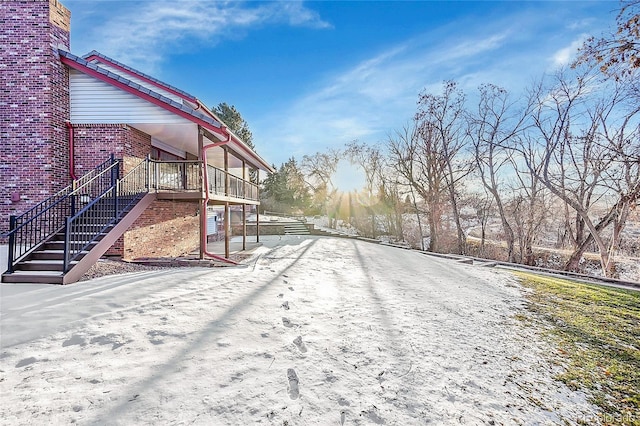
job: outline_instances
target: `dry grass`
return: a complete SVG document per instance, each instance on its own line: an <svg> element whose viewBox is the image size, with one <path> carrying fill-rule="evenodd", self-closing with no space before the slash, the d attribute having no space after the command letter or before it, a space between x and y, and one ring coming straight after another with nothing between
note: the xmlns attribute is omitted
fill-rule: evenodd
<svg viewBox="0 0 640 426"><path fill-rule="evenodd" d="M557 377L571 388L585 391L590 397L592 402L602 409L601 422L607 425L640 425L640 292L583 284L564 279L545 277L527 273L518 273L523 284L533 290L529 295L529 308L541 320L550 325L549 334L557 346L563 370Z"/></svg>

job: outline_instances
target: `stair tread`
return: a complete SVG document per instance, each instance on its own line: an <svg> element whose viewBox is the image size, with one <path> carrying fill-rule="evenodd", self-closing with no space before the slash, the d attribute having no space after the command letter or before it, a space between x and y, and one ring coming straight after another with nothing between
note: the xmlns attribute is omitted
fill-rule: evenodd
<svg viewBox="0 0 640 426"><path fill-rule="evenodd" d="M60 271L37 270L30 271L32 270L15 270L11 273L6 272L1 275L6 276L18 276L16 275L24 276L28 275L47 276L61 276L64 274Z"/></svg>
<svg viewBox="0 0 640 426"><path fill-rule="evenodd" d="M37 250L32 253L52 254L57 254L64 253L64 250L52 249L44 249L40 250ZM89 253L89 251L88 250L84 250L79 253Z"/></svg>
<svg viewBox="0 0 640 426"><path fill-rule="evenodd" d="M63 273L65 236L64 231L50 235L48 240L41 243L41 245L30 253L27 259L21 261L16 264L12 273L6 272L2 274L2 282L21 283L39 283L62 284L66 281L66 272ZM144 198L144 193L134 196L121 197L122 202L121 206L126 205L117 217L101 214L101 208L105 213L104 206L100 207L94 211L88 210L88 214L81 220L73 223L70 229L70 237L74 240L67 242L78 249L88 244L85 250L80 251L77 260L71 261L69 266L71 268L80 263L80 259L87 256L94 247L116 227L118 223L131 213L135 208L136 203ZM113 201L104 198L104 202Z"/></svg>

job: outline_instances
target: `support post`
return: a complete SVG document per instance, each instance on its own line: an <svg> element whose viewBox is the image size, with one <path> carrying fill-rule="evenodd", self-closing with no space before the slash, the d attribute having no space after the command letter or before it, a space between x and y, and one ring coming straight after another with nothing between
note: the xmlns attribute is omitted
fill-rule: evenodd
<svg viewBox="0 0 640 426"><path fill-rule="evenodd" d="M243 203L242 208L242 219L243 225L242 223L243 235L243 239L242 250L245 251L246 249L247 232L246 221L246 209L247 205Z"/></svg>
<svg viewBox="0 0 640 426"><path fill-rule="evenodd" d="M230 245L231 221L229 205L229 202L225 202L225 219L224 223L225 231L225 258L229 259L230 253Z"/></svg>
<svg viewBox="0 0 640 426"><path fill-rule="evenodd" d="M223 147L224 155L224 174L225 172L224 181L224 188L225 192L224 194L227 198L230 194L229 193L230 181L229 176L229 172L228 168L229 164L228 151L226 147Z"/></svg>
<svg viewBox="0 0 640 426"><path fill-rule="evenodd" d="M256 204L256 242L259 243L260 241L260 215L259 210L260 204ZM256 171L256 182L257 186L259 184L260 176L260 171L258 168Z"/></svg>
<svg viewBox="0 0 640 426"><path fill-rule="evenodd" d="M229 248L230 244L231 224L231 217L230 213L229 202L225 202L225 258L229 258L230 254L230 250ZM225 145L223 148L224 154L224 184L225 196L229 198L229 191L230 183L228 166L229 166L228 150Z"/></svg>
<svg viewBox="0 0 640 426"><path fill-rule="evenodd" d="M246 223L247 218L246 215L246 211L247 205L243 203L242 208L242 231L243 237L242 250L245 251L246 247L247 232ZM243 158L242 162L243 192L243 198L246 199L247 197L246 164Z"/></svg>
<svg viewBox="0 0 640 426"><path fill-rule="evenodd" d="M8 264L7 273L14 273L14 262L16 243L16 232L11 232L9 236L8 257ZM11 231L15 230L16 226L16 215L10 215L10 224L9 228Z"/></svg>
<svg viewBox="0 0 640 426"><path fill-rule="evenodd" d="M202 191L201 190L200 209L200 218L199 223L200 231L199 258L200 260L204 259L207 241L207 206L205 203L206 198L204 192L209 190L205 186L204 173L207 173L207 167L202 156L203 146L204 146L202 129L198 125L198 159L202 165L200 178Z"/></svg>

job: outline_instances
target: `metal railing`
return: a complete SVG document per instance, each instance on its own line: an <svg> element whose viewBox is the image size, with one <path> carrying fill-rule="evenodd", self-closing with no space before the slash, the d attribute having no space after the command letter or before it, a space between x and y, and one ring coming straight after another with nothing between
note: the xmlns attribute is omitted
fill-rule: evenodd
<svg viewBox="0 0 640 426"><path fill-rule="evenodd" d="M208 165L207 166L209 192L216 195L220 195L243 199L255 201L259 199L259 193L257 184L247 181L221 169ZM225 190L226 184L226 179L228 179L228 191Z"/></svg>
<svg viewBox="0 0 640 426"><path fill-rule="evenodd" d="M98 197L90 202L76 214L66 219L65 230L64 260L63 271L67 272L70 268L72 262L77 259L110 227L118 222L128 209L138 201L149 189L150 185L149 160L144 160L136 166L121 179L114 179L113 184Z"/></svg>
<svg viewBox="0 0 640 426"><path fill-rule="evenodd" d="M10 216L10 230L6 235L9 239L8 273L14 272L15 264L55 234L64 231L65 237L64 262L64 272L68 271L71 264L110 226L116 223L127 209L139 200L141 195L151 190L160 191L202 191L202 163L198 161L158 161L147 159L143 160L120 180L120 161L115 159L112 154L111 158L83 176L64 189L18 216ZM257 201L259 196L258 186L221 169L207 165L208 181L208 191L212 194Z"/></svg>
<svg viewBox="0 0 640 426"><path fill-rule="evenodd" d="M266 210L261 213L267 216L274 216L293 219L306 223L307 222L307 218L303 215L297 215L280 212L266 211Z"/></svg>
<svg viewBox="0 0 640 426"><path fill-rule="evenodd" d="M201 162L197 161L160 161L150 160L152 185L150 186L157 190L188 191L200 191L202 186L201 181Z"/></svg>
<svg viewBox="0 0 640 426"><path fill-rule="evenodd" d="M224 170L216 168L210 165L207 165L208 181L208 187L207 189L211 194L222 195L226 196L227 194L225 188L226 187L225 178L226 175Z"/></svg>
<svg viewBox="0 0 640 426"><path fill-rule="evenodd" d="M10 231L5 235L9 237L8 246L8 272L13 272L16 262L63 228L67 217L74 215L89 199L99 194L105 181L111 182L117 180L118 162L112 157L62 190L18 216L10 216Z"/></svg>

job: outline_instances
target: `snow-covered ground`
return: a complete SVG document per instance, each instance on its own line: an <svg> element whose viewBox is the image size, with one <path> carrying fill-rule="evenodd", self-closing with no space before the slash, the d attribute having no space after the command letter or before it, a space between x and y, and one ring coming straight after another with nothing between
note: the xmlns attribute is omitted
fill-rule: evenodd
<svg viewBox="0 0 640 426"><path fill-rule="evenodd" d="M596 412L581 393L573 392L551 378L556 370L542 357L550 349L535 332L513 318L524 309L523 291L510 274L356 240L315 237L264 237L265 243L245 267L172 269L104 277L64 287L35 285L1 285L0 419L2 424L105 424L294 425L545 424L574 423Z"/></svg>

